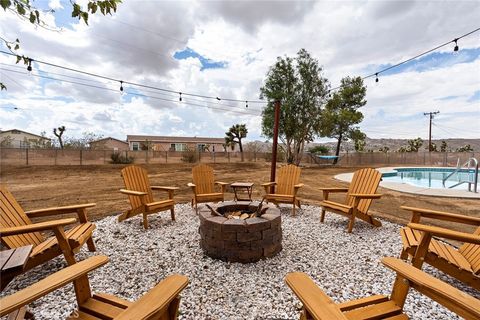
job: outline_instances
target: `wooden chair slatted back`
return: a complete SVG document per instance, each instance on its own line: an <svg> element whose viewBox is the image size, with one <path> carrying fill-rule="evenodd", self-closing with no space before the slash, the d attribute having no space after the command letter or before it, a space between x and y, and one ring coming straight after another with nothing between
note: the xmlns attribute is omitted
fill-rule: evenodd
<svg viewBox="0 0 480 320"><path fill-rule="evenodd" d="M28 225L32 223L30 219L26 214L14 197L5 186L0 186L0 226L6 228L11 227ZM33 245L34 247L44 241L43 236L38 232L31 232L33 233L28 233L17 235L1 237L2 243L9 248L15 248L28 245Z"/></svg>
<svg viewBox="0 0 480 320"><path fill-rule="evenodd" d="M480 245L476 244L466 243L460 247L459 251L471 265L472 270L475 274L480 275ZM480 227L478 227L474 233L474 234L479 235L480 235Z"/></svg>
<svg viewBox="0 0 480 320"><path fill-rule="evenodd" d="M279 169L278 174L276 192L277 194L294 195L294 186L300 182L301 168L295 165L291 164L290 165L284 166Z"/></svg>
<svg viewBox="0 0 480 320"><path fill-rule="evenodd" d="M192 172L193 182L196 186L196 194L202 194L215 193L214 182L214 177L213 168L204 164L200 164L192 168Z"/></svg>
<svg viewBox="0 0 480 320"><path fill-rule="evenodd" d="M374 169L370 168L365 168L355 172L347 194L346 204L350 206L354 204L354 198L348 195L351 194L375 194L377 190L382 177L382 174L378 171ZM372 199L361 199L357 210L365 214L367 214L369 208L372 202Z"/></svg>
<svg viewBox="0 0 480 320"><path fill-rule="evenodd" d="M148 177L147 170L141 167L137 166L128 166L121 170L121 174L123 178L126 189L134 191L144 192L147 193L146 198L146 202L150 203L154 201L152 192ZM133 210L134 209L140 207L142 204L140 197L128 195Z"/></svg>

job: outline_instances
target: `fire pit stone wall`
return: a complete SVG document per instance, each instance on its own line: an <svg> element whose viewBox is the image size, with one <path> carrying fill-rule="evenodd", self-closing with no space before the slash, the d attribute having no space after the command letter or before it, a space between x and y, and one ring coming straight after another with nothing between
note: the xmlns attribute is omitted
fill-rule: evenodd
<svg viewBox="0 0 480 320"><path fill-rule="evenodd" d="M254 217L243 220L239 219L228 219L222 216L213 216L208 208L202 208L199 212L200 225L199 230L201 238L200 243L201 247L208 256L226 261L246 263L255 262L263 258L269 258L274 256L281 251L282 247L281 243L282 239L281 218L280 211L272 205L267 205L262 210L263 214L259 217ZM217 211L223 214L233 210L256 210L258 203L240 202L225 202L216 207Z"/></svg>

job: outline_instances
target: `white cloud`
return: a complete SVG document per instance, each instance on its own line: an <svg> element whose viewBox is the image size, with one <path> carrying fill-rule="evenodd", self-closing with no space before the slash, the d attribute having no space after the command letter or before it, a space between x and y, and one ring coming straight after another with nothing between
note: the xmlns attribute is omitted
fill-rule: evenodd
<svg viewBox="0 0 480 320"><path fill-rule="evenodd" d="M261 1L220 2L124 1L113 16L91 15L88 26L79 23L58 32L37 28L9 14L1 15L0 34L10 39L21 38L22 53L34 58L126 81L138 82L178 91L240 99L257 99L265 74L278 56L294 55L302 46L318 59L333 86L338 85L341 78L348 75L364 75L382 65L396 63L474 29L478 24L479 2L395 1L348 2L340 1L305 2ZM210 101L206 103L192 97L183 96L183 103L178 103L178 95L124 85L125 90L175 101L166 101L138 96L119 96L119 82L102 80L84 81L89 77L34 63L35 70L59 73L45 75L115 90L111 91L70 83L48 80L0 70L1 81L8 85L8 92L0 92L0 106L17 106L20 110L0 109L0 127L11 126L38 133L65 124L69 135L79 135L87 130L122 139L128 134L190 135L222 137L233 123L247 123L250 140L261 139L261 117L211 108L259 114L258 105L250 103L247 111L244 103ZM365 119L361 126L370 136L395 137L426 136L426 119L422 116L423 111L441 110L437 125L462 128L461 137L480 137L478 126L479 101L467 101L480 86L480 63L478 59L464 64L461 60L441 68L420 72L412 70L389 76L381 76L378 84L368 78L367 105L363 108ZM227 68L202 70L199 59L176 60L171 56L188 47L209 59L228 62ZM472 36L459 41L460 48L479 48L478 37ZM60 23L54 14L46 14L44 19L54 26ZM0 63L14 64L14 59L0 55ZM59 8L60 2L50 1L49 6ZM447 132L439 130L435 134L447 136ZM459 96L452 99L442 100L445 96ZM452 51L453 44L441 51ZM19 71L25 72L24 66L20 65ZM66 78L65 75L84 79Z"/></svg>

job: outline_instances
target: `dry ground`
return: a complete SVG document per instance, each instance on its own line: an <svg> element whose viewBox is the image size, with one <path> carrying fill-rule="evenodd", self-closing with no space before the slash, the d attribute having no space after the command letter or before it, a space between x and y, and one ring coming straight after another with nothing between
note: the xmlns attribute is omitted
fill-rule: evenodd
<svg viewBox="0 0 480 320"><path fill-rule="evenodd" d="M89 216L92 221L110 215L116 215L129 207L126 197L117 191L124 186L120 175L121 165L95 165L93 166L40 166L20 167L0 166L0 183L6 184L23 207L27 210L78 203L94 202L98 205L89 211ZM374 201L372 211L379 217L395 222L405 224L410 217L410 213L400 209L401 205L415 206L475 216L480 216L480 200L420 196L393 191L388 189L380 188L379 192L384 195L380 200ZM339 173L352 172L359 168L345 167L304 167L302 173L301 180L306 186L300 190L300 196L305 203L318 204L322 199L322 194L318 189L322 187L328 187L349 186L346 183L334 180L333 176ZM217 180L231 183L235 181L243 181L254 182L254 197L260 200L262 193L260 184L269 181L270 167L268 163L246 163L213 164ZM181 187L175 197L178 202L189 202L191 197L191 191L186 185L191 179L191 170L192 164L157 164L146 165L152 185L164 185ZM226 198L233 198L233 194L229 193ZM160 191L156 196L160 199L162 195ZM458 227L463 230L471 230L470 228Z"/></svg>

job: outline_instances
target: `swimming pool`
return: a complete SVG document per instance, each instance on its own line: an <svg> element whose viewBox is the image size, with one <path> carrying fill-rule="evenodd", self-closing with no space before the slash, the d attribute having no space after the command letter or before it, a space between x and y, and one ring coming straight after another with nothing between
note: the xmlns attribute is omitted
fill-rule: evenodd
<svg viewBox="0 0 480 320"><path fill-rule="evenodd" d="M457 169L454 168L395 168L394 171L386 172L382 173L382 180L386 182L403 183L419 187L438 189L443 189L448 188L456 184L460 181L467 180L473 180L474 171L472 170L462 169L450 177L445 183L445 188L443 185L442 180ZM468 184L464 183L453 188L457 190L468 190Z"/></svg>

